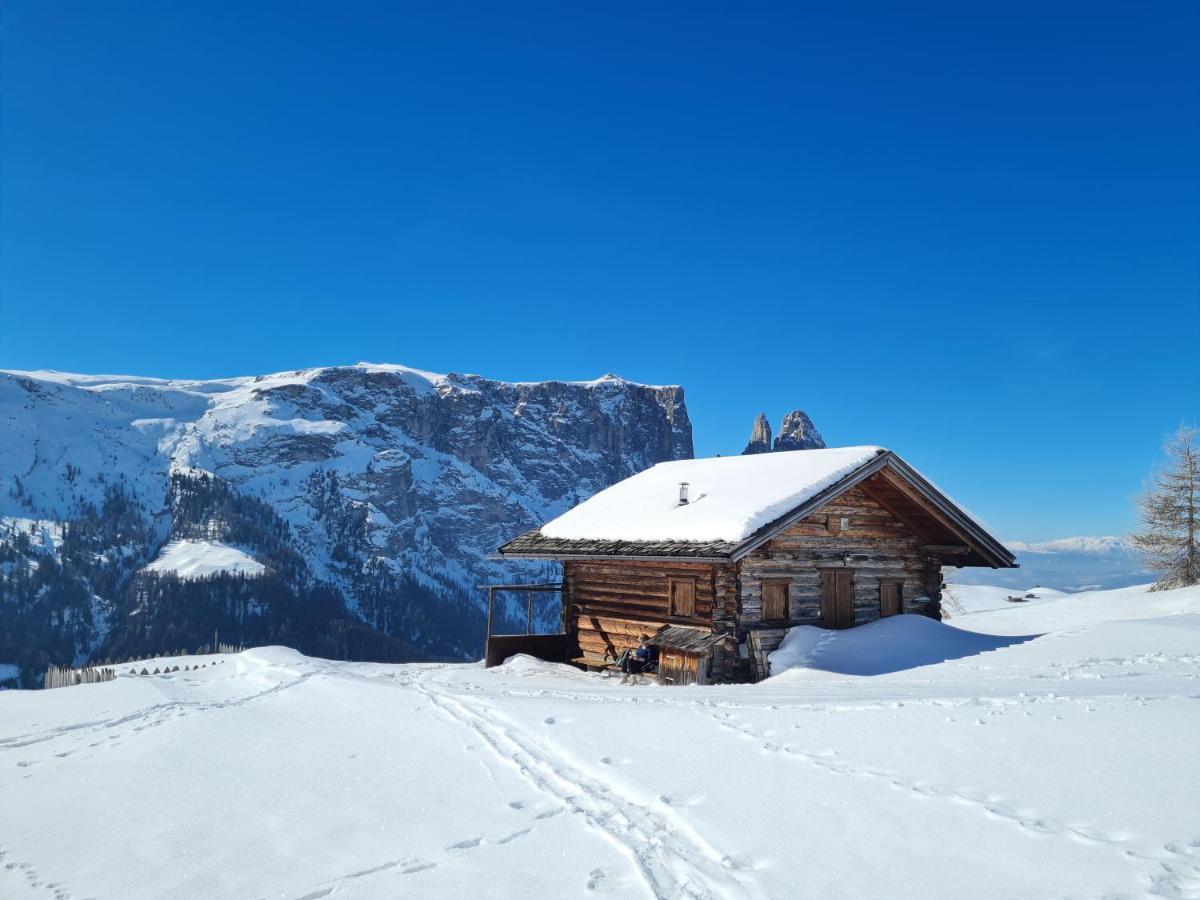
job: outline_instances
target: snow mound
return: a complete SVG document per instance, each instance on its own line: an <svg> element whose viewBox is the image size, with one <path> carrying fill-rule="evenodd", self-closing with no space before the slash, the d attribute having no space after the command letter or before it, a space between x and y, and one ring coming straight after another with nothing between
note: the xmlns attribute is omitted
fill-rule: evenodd
<svg viewBox="0 0 1200 900"><path fill-rule="evenodd" d="M562 663L548 662L520 652L508 658L500 665L486 670L490 677L510 676L525 677L541 677L581 682L587 682L596 678L597 674L584 672L572 666Z"/></svg>
<svg viewBox="0 0 1200 900"><path fill-rule="evenodd" d="M994 650L1031 639L1034 635L1013 637L986 635L958 629L920 615L898 615L844 631L833 631L812 626L800 626L790 629L780 647L769 655L770 673L776 676L793 669L816 670L848 675L872 676L930 665Z"/></svg>
<svg viewBox="0 0 1200 900"><path fill-rule="evenodd" d="M611 486L542 527L543 536L561 539L719 541L738 542L821 492L885 451L881 447L863 446L741 456L710 458L664 462ZM690 503L679 504L679 483L688 482Z"/></svg>
<svg viewBox="0 0 1200 900"><path fill-rule="evenodd" d="M213 541L180 540L169 543L163 548L158 557L145 567L144 571L160 573L171 572L186 580L202 578L220 573L243 574L252 577L262 575L266 570L265 566L237 547Z"/></svg>

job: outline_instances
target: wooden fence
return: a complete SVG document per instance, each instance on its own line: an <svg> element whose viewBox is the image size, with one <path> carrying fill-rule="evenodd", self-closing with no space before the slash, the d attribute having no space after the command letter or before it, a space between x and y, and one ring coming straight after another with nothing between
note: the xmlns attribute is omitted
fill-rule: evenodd
<svg viewBox="0 0 1200 900"><path fill-rule="evenodd" d="M77 685L97 683L115 680L116 676L115 670L111 668L87 667L77 669L70 667L61 667L50 665L47 670L43 686L47 689Z"/></svg>
<svg viewBox="0 0 1200 900"><path fill-rule="evenodd" d="M123 660L104 660L98 665L78 667L50 665L46 672L42 688L47 689L112 681L117 677L116 667L144 661L145 657L135 658L131 657ZM186 650L170 651L154 655L154 658L237 653L246 650L244 646L216 642L212 645L203 647L195 653ZM196 670L217 664L213 661L180 667L179 665L155 667L152 672L144 665L139 669L135 664L128 670L127 675L146 676Z"/></svg>

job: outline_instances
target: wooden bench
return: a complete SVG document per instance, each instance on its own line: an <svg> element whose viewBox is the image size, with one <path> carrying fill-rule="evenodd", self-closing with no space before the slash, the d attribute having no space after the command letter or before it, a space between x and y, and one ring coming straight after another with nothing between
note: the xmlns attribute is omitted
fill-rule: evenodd
<svg viewBox="0 0 1200 900"><path fill-rule="evenodd" d="M585 656L587 655L570 659L572 663L586 668L590 671L620 671L614 660L605 657Z"/></svg>

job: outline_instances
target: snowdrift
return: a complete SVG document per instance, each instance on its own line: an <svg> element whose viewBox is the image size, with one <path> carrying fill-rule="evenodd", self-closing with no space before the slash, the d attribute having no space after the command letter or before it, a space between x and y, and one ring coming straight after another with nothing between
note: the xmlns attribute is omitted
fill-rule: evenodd
<svg viewBox="0 0 1200 900"><path fill-rule="evenodd" d="M1023 642L1037 636L1005 637L987 635L961 630L920 615L898 615L844 631L833 631L812 626L800 626L791 629L778 649L768 656L772 677L797 669L815 670L848 675L872 676L925 666L991 651Z"/></svg>

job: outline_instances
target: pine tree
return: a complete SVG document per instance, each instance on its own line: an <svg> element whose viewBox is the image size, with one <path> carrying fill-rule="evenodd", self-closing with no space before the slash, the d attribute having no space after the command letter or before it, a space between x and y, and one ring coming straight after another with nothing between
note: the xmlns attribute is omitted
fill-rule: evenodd
<svg viewBox="0 0 1200 900"><path fill-rule="evenodd" d="M1153 473L1145 490L1136 500L1144 529L1130 536L1133 544L1147 554L1151 566L1165 573L1151 589L1157 591L1189 586L1200 583L1200 468L1200 430L1182 426L1165 444L1165 462Z"/></svg>

